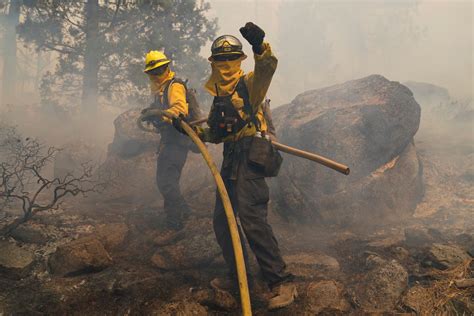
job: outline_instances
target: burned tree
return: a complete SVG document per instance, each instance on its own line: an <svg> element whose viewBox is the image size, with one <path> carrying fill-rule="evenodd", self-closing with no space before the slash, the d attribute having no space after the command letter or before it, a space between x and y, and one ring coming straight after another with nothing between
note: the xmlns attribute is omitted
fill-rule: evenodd
<svg viewBox="0 0 474 316"><path fill-rule="evenodd" d="M24 223L40 212L56 209L66 196L72 196L83 195L89 192L99 192L104 184L94 178L94 167L88 163L82 164L82 169L76 173L69 173L61 177L51 177L47 175L47 169L60 149L46 146L38 140L29 138L22 138L14 128L0 125L0 207L4 209L11 207L20 207L24 214L0 230L0 236L7 236L20 225Z"/></svg>

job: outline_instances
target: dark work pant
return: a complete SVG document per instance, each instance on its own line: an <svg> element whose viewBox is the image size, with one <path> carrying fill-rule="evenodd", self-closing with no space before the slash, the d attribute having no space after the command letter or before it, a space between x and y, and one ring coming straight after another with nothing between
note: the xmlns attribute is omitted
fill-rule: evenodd
<svg viewBox="0 0 474 316"><path fill-rule="evenodd" d="M182 225L183 216L189 213L189 208L181 192L179 183L182 170L186 161L188 151L188 147L185 141L180 137L186 137L179 134L175 131L171 131L179 135L172 135L163 134L158 154L157 163L156 179L158 188L164 199L164 207L167 223L171 226L178 228Z"/></svg>
<svg viewBox="0 0 474 316"><path fill-rule="evenodd" d="M250 167L247 163L248 141L242 141L225 148L223 166L221 173L230 197L234 212L240 220L239 231L242 240L242 229L250 246L255 255L265 280L270 286L285 282L293 276L286 271L286 266L281 256L279 248L271 227L267 221L267 213L269 197L269 190L264 177ZM226 262L232 274L236 274L235 262L231 238L223 205L219 195L217 195L214 213L214 228L217 240L221 248Z"/></svg>

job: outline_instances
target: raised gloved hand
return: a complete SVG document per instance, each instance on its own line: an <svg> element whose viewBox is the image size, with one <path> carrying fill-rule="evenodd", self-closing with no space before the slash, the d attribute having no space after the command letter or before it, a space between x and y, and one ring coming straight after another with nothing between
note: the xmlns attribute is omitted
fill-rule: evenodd
<svg viewBox="0 0 474 316"><path fill-rule="evenodd" d="M252 46L254 53L260 54L264 51L262 46L264 37L265 37L265 32L258 26L251 22L247 22L245 26L241 28L240 27L240 32L242 35Z"/></svg>

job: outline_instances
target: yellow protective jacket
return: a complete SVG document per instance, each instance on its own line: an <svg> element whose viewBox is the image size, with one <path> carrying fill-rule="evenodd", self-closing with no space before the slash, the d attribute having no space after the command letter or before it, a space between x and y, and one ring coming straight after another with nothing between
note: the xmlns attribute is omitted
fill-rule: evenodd
<svg viewBox="0 0 474 316"><path fill-rule="evenodd" d="M188 105L186 98L186 89L183 84L176 82L172 82L168 90L168 109L164 110L176 116L183 114L186 118L189 112ZM161 103L165 102L164 93L166 88L170 82L175 76L174 72L170 71L166 78L160 83L152 82L151 85L152 94L159 99ZM162 117L165 122L171 123L171 120L166 117Z"/></svg>
<svg viewBox="0 0 474 316"><path fill-rule="evenodd" d="M243 74L246 85L249 93L249 97L253 112L257 114L257 118L260 123L260 131L267 131L268 127L264 116L262 104L266 95L278 62L277 58L273 54L270 45L267 43L263 43L264 50L261 55L254 54L255 65L253 71L247 74ZM252 122L251 124L251 128L245 127L235 134L227 136L222 139L218 139L215 134L214 136L209 128L197 128L197 132L203 141L214 143L236 141L247 136L254 136L256 133L256 128ZM243 99L239 97L236 92L231 99L234 106L238 111L243 120L247 120L247 116L243 110Z"/></svg>

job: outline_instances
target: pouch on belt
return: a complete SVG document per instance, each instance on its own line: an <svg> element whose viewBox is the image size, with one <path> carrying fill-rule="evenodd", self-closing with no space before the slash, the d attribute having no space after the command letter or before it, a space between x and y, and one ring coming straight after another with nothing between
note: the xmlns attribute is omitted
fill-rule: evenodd
<svg viewBox="0 0 474 316"><path fill-rule="evenodd" d="M275 149L270 140L262 137L253 137L253 139L249 150L248 161L249 164L261 170L265 177L274 177L278 175L283 159L279 152Z"/></svg>

